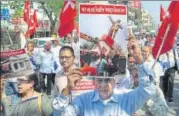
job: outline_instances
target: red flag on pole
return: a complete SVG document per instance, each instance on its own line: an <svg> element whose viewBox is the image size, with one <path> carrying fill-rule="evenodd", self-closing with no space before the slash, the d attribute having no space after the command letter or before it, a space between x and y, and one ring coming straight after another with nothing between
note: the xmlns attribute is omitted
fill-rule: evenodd
<svg viewBox="0 0 179 116"><path fill-rule="evenodd" d="M60 37L63 37L68 33L72 32L74 29L75 22L74 22L76 15L76 5L75 7L76 1L74 0L65 0L60 16L60 26L58 30L58 33Z"/></svg>
<svg viewBox="0 0 179 116"><path fill-rule="evenodd" d="M30 6L30 2L29 1L25 1L23 13L24 13L23 16L24 21L27 23L28 23L29 18Z"/></svg>
<svg viewBox="0 0 179 116"><path fill-rule="evenodd" d="M36 12L36 10L35 10L33 15L34 23L34 30L36 31L38 27L38 22Z"/></svg>
<svg viewBox="0 0 179 116"><path fill-rule="evenodd" d="M164 8L163 8L161 4L160 9L160 21L163 21L165 14Z"/></svg>
<svg viewBox="0 0 179 116"><path fill-rule="evenodd" d="M166 11L166 15L159 29L155 42L154 46L152 50L153 57L156 58L157 58L162 54L167 52L173 48L173 46L175 39L175 35L176 35L179 23L179 1L172 1L170 4L170 5L167 12Z"/></svg>
<svg viewBox="0 0 179 116"><path fill-rule="evenodd" d="M36 13L36 11L34 11L33 15L30 15L30 19L28 25L28 30L25 35L25 38L29 38L30 36L31 35L36 31L38 27L38 23Z"/></svg>

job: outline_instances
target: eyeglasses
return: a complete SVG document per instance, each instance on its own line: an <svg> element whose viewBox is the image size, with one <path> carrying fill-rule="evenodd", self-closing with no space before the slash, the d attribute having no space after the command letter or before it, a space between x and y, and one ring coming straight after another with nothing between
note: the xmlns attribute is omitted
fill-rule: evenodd
<svg viewBox="0 0 179 116"><path fill-rule="evenodd" d="M66 59L67 60L68 60L72 57L74 56L60 56L60 60Z"/></svg>
<svg viewBox="0 0 179 116"><path fill-rule="evenodd" d="M99 84L103 83L102 82L106 83L110 83L113 82L113 79L110 78L104 79L99 78L101 79L96 79L96 82Z"/></svg>
<svg viewBox="0 0 179 116"><path fill-rule="evenodd" d="M28 84L29 82L29 80L21 79L17 79L17 83L20 84Z"/></svg>

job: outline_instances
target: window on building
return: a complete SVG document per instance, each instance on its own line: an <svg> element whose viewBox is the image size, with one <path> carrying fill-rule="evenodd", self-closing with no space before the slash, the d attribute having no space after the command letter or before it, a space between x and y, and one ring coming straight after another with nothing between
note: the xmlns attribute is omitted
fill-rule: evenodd
<svg viewBox="0 0 179 116"><path fill-rule="evenodd" d="M14 63L14 66L15 70L18 70L18 64L16 63Z"/></svg>
<svg viewBox="0 0 179 116"><path fill-rule="evenodd" d="M30 36L30 38L34 38L47 37L51 37L51 35L49 31L40 31L42 32L37 32Z"/></svg>
<svg viewBox="0 0 179 116"><path fill-rule="evenodd" d="M21 68L24 68L24 62L21 62L19 63Z"/></svg>

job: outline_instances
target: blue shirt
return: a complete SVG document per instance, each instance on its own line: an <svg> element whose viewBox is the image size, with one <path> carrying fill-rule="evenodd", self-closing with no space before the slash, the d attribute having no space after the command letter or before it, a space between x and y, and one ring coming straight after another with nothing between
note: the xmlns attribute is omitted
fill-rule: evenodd
<svg viewBox="0 0 179 116"><path fill-rule="evenodd" d="M97 91L95 90L91 92L83 94L77 97L73 100L72 104L70 104L64 109L62 114L65 116L131 116L135 111L143 106L147 100L151 98L155 91L155 87L152 81L154 76L152 72L146 66L142 65L140 65L139 67L138 65L139 71L139 85L135 90L127 92L127 93L120 94L114 93L113 94L108 102L105 104L101 101L99 95Z"/></svg>
<svg viewBox="0 0 179 116"><path fill-rule="evenodd" d="M32 67L34 71L39 69L39 64L40 60L39 56L40 58L39 53L40 52L33 52L32 56L29 56L29 59L32 65Z"/></svg>
<svg viewBox="0 0 179 116"><path fill-rule="evenodd" d="M53 55L54 54L50 51L51 52L42 51L42 53L40 55L41 62L40 65L40 72L43 73L44 73L48 74L56 72L55 71L55 61Z"/></svg>

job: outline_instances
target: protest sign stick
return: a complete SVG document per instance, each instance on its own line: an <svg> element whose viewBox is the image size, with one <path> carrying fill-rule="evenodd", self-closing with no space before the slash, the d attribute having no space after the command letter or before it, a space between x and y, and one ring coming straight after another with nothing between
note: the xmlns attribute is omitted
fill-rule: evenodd
<svg viewBox="0 0 179 116"><path fill-rule="evenodd" d="M154 64L153 64L151 69L153 69L157 61L157 60L159 57L162 49L165 41L168 34L168 32L170 28L171 24L168 24L167 27L167 29L163 38L161 39L163 40L161 44L161 45L157 54L157 56L155 60Z"/></svg>
<svg viewBox="0 0 179 116"><path fill-rule="evenodd" d="M5 28L6 31L11 44L12 46L13 44L13 42L11 37L6 27Z"/></svg>

